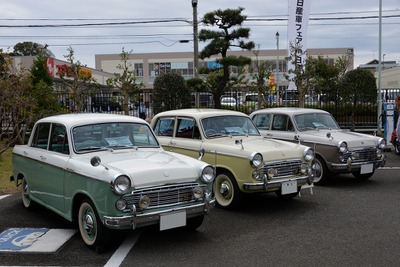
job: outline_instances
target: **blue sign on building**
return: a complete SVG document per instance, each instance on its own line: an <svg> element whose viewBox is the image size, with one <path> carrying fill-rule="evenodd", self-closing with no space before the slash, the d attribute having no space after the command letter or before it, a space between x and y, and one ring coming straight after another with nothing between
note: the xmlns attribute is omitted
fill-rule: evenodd
<svg viewBox="0 0 400 267"><path fill-rule="evenodd" d="M31 246L38 238L46 233L49 230L45 228L10 228L0 234L0 251L20 251Z"/></svg>

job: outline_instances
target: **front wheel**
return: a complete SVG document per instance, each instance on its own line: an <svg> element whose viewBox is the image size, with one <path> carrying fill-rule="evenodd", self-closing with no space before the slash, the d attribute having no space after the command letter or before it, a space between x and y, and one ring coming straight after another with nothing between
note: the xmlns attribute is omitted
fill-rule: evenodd
<svg viewBox="0 0 400 267"><path fill-rule="evenodd" d="M314 174L314 184L318 185L322 185L326 183L330 175L330 173L325 162L320 156L316 156L313 161L312 164L312 170Z"/></svg>
<svg viewBox="0 0 400 267"><path fill-rule="evenodd" d="M102 223L97 213L93 204L90 200L86 199L81 202L78 214L78 218L79 230L82 238L86 245L90 247L94 247L103 245L108 235L109 231Z"/></svg>
<svg viewBox="0 0 400 267"><path fill-rule="evenodd" d="M214 183L214 192L216 201L218 205L224 208L232 208L236 206L240 200L240 195L241 193L235 179L231 173L224 171L217 174Z"/></svg>
<svg viewBox="0 0 400 267"><path fill-rule="evenodd" d="M276 195L283 199L289 199L287 200L295 198L299 193L301 189L301 187L298 187L297 190L297 192L286 194L282 194L281 190L275 191Z"/></svg>

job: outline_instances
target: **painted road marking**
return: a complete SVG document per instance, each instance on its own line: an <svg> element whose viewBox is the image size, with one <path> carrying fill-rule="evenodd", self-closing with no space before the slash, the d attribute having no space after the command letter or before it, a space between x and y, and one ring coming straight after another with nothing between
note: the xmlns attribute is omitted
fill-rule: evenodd
<svg viewBox="0 0 400 267"><path fill-rule="evenodd" d="M12 251L19 252L55 252L78 231L74 229L58 229L36 228L9 228L0 234L0 251L4 251L8 252Z"/></svg>
<svg viewBox="0 0 400 267"><path fill-rule="evenodd" d="M0 195L0 200L9 196L10 195Z"/></svg>
<svg viewBox="0 0 400 267"><path fill-rule="evenodd" d="M126 237L124 241L114 253L107 263L103 266L105 267L109 267L120 266L126 256L132 248L139 238L142 232L141 230L137 230L132 232Z"/></svg>

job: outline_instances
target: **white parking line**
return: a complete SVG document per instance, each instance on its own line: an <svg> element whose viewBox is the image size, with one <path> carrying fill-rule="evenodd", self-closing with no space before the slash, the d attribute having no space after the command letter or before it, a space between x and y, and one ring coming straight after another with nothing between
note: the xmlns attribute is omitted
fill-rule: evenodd
<svg viewBox="0 0 400 267"><path fill-rule="evenodd" d="M381 167L376 170L399 170L400 168L400 167Z"/></svg>
<svg viewBox="0 0 400 267"><path fill-rule="evenodd" d="M118 249L117 249L109 260L104 266L105 267L111 267L120 266L122 262L125 258L126 256L137 241L140 236L142 232L141 230L137 230L132 232L125 238L125 239Z"/></svg>
<svg viewBox="0 0 400 267"><path fill-rule="evenodd" d="M9 196L10 195L0 195L0 200Z"/></svg>

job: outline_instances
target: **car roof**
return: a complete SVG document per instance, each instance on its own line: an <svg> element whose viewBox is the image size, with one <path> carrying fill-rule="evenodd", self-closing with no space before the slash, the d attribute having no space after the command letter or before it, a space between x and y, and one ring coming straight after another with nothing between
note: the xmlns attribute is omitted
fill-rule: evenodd
<svg viewBox="0 0 400 267"><path fill-rule="evenodd" d="M330 113L324 110L311 108L286 107L278 107L276 108L271 108L258 110L253 112L251 115L262 113L284 113L290 115L302 114L307 113L325 113L329 114Z"/></svg>
<svg viewBox="0 0 400 267"><path fill-rule="evenodd" d="M68 127L71 127L79 125L91 124L95 123L118 122L133 122L146 123L145 121L139 118L131 116L125 115L116 114L94 113L75 113L73 114L68 114L56 115L43 118L38 121L39 122L61 123Z"/></svg>
<svg viewBox="0 0 400 267"><path fill-rule="evenodd" d="M208 108L201 109L197 109L193 108L195 109L182 109L166 111L157 114L156 117L161 116L190 116L198 118L202 117L215 116L227 116L231 115L240 116L246 116L247 118L247 115L241 112L229 110L219 109L206 109Z"/></svg>

